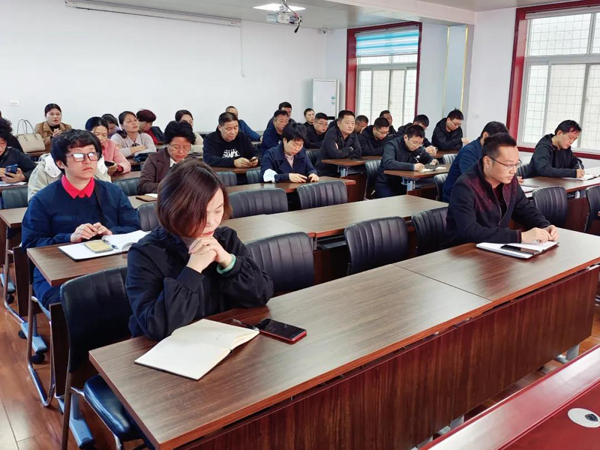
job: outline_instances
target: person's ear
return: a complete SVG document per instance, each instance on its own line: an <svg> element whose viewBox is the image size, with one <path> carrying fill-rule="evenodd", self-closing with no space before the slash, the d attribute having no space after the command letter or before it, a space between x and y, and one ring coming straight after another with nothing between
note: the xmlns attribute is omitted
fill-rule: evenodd
<svg viewBox="0 0 600 450"><path fill-rule="evenodd" d="M64 170L66 166L66 164L62 161L58 160L57 162L56 160L56 164L59 169L63 169Z"/></svg>

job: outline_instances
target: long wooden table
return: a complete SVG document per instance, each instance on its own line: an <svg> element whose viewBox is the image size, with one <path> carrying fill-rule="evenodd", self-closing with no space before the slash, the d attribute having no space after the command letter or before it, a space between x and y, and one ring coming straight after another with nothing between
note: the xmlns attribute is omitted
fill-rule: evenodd
<svg viewBox="0 0 600 450"><path fill-rule="evenodd" d="M260 336L235 352L198 382L135 365L133 361L155 344L146 338L137 338L91 352L91 360L137 423L158 448L216 449L367 449L410 449L453 421L591 334L598 269L587 269L600 261L600 238L563 231L563 245L528 262L483 252L471 253L473 244L466 244L455 250L460 266L453 263L444 267L452 283L443 282L428 274L418 273L421 258L434 259L436 254L369 271L275 298L264 308L231 311L217 317L218 321L234 317L252 324L267 316L308 329L307 337L293 346ZM480 254L492 258L481 268ZM455 261L442 253L441 262ZM505 271L499 277L493 271L500 267ZM473 287L472 278L484 278ZM476 286L484 296L473 293Z"/></svg>
<svg viewBox="0 0 600 450"><path fill-rule="evenodd" d="M409 171L389 170L385 170L384 173L391 176L402 177L402 183L407 186L407 191L411 191L415 189L416 181L431 178L439 174L445 174L449 172L450 165L439 165L435 170L425 171Z"/></svg>
<svg viewBox="0 0 600 450"><path fill-rule="evenodd" d="M344 158L340 159L326 159L322 160L322 163L329 164L337 166L340 174L340 177L344 177L348 175L348 169L352 167L359 167L365 165L366 161L371 160L381 160L382 156L362 156L361 158L357 159Z"/></svg>

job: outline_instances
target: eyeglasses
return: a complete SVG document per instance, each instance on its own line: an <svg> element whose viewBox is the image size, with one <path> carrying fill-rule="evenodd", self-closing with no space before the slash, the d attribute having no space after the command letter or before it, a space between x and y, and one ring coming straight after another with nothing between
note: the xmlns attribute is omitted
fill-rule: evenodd
<svg viewBox="0 0 600 450"><path fill-rule="evenodd" d="M91 161L98 161L99 157L98 158L98 153L94 152L91 152L87 153L76 153L68 154L67 157L72 157L75 162L83 162L85 157L87 156L88 160Z"/></svg>
<svg viewBox="0 0 600 450"><path fill-rule="evenodd" d="M176 151L190 151L191 149L191 145L187 145L183 146L179 145L170 145L171 149L175 150Z"/></svg>
<svg viewBox="0 0 600 450"><path fill-rule="evenodd" d="M522 165L522 161L519 160L516 164L506 164L488 156L490 159L504 166L504 168L505 166L507 171L515 170L516 171Z"/></svg>

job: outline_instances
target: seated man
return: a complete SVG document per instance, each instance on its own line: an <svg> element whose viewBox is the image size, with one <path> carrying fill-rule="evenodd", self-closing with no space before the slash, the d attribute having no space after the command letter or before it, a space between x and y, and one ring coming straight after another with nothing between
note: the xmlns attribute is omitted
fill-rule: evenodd
<svg viewBox="0 0 600 450"><path fill-rule="evenodd" d="M482 151L482 157L475 166L459 178L454 187L450 201L447 219L447 241L444 246L449 247L468 242L511 243L524 243L545 242L558 239L558 230L548 222L545 218L526 197L519 184L516 175L520 162L516 141L508 133L500 133L486 139ZM529 231L513 230L508 228L511 218L526 227Z"/></svg>
<svg viewBox="0 0 600 450"><path fill-rule="evenodd" d="M306 126L295 123L290 123L284 128L282 143L275 147L269 150L264 154L261 166L261 179L265 182L286 182L303 183L308 181L315 182L319 180L316 170L309 159L303 146L306 139Z"/></svg>
<svg viewBox="0 0 600 450"><path fill-rule="evenodd" d="M304 126L306 127L310 126L314 124L315 116L315 111L311 108L306 108L304 112L305 121Z"/></svg>
<svg viewBox="0 0 600 450"><path fill-rule="evenodd" d="M389 110L385 110L381 112L379 117L383 117L384 118L388 121L389 125L389 133L392 137L393 136L397 134L397 132L393 126L393 118L390 111Z"/></svg>
<svg viewBox="0 0 600 450"><path fill-rule="evenodd" d="M22 223L22 245L24 249L46 246L56 244L79 243L107 235L133 232L140 228L137 214L121 189L113 184L93 179L97 163L101 155L101 144L97 137L87 131L69 130L53 140L51 154L63 174L62 178L48 186L32 197ZM45 308L60 301L60 287L51 287L36 267L33 279L33 290L38 299Z"/></svg>
<svg viewBox="0 0 600 450"><path fill-rule="evenodd" d="M256 150L248 136L239 132L239 124L236 116L230 113L222 113L219 117L219 124L216 131L207 135L204 141L204 150L203 161L210 166L217 167L228 167L247 168L256 167L259 161L256 155Z"/></svg>
<svg viewBox="0 0 600 450"><path fill-rule="evenodd" d="M243 120L239 118L239 114L237 108L233 106L228 106L225 111L234 115L238 118L239 131L245 134L254 142L258 142L261 140L261 136L257 133Z"/></svg>
<svg viewBox="0 0 600 450"><path fill-rule="evenodd" d="M288 113L289 121L291 122L295 122L292 118L292 106L289 102L283 101L285 102L281 102L278 106L278 110L283 110L287 112ZM265 129L265 134L267 130L268 130L274 126L273 122L271 118L268 123Z"/></svg>
<svg viewBox="0 0 600 450"><path fill-rule="evenodd" d="M369 123L369 119L364 115L360 115L356 117L355 122L355 126L354 131L357 135L361 133L367 127ZM331 123L329 128L333 127L335 125L335 121Z"/></svg>
<svg viewBox="0 0 600 450"><path fill-rule="evenodd" d="M358 135L359 141L360 142L363 156L381 156L383 153L383 149L385 142L387 142L390 128L387 119L380 117L375 120L374 124L365 128L362 133Z"/></svg>
<svg viewBox="0 0 600 450"><path fill-rule="evenodd" d="M284 110L278 110L274 113L272 121L274 126L266 130L264 133L262 141L260 148L263 154L268 150L276 146L281 143L283 130L288 123L289 119L288 113Z"/></svg>
<svg viewBox="0 0 600 450"><path fill-rule="evenodd" d="M306 149L319 149L321 146L326 134L328 123L328 118L326 114L322 113L316 113L313 125L307 126L307 139L304 144Z"/></svg>
<svg viewBox="0 0 600 450"><path fill-rule="evenodd" d="M578 138L581 132L581 128L578 123L572 120L565 120L558 125L554 134L548 134L541 139L536 146L527 170L526 178L530 178L539 176L552 177L563 177L580 178L585 175L584 167L582 161L575 156L572 152L571 147Z"/></svg>
<svg viewBox="0 0 600 450"><path fill-rule="evenodd" d="M415 116L414 121L402 126L397 129L396 134L399 135L403 135L408 127L412 125L418 125L422 127L426 131L430 123L429 118L425 115L422 114ZM433 155L437 152L437 148L433 146L426 136L423 141L423 145L428 152Z"/></svg>
<svg viewBox="0 0 600 450"><path fill-rule="evenodd" d="M403 136L397 136L385 143L382 160L377 175L375 186L377 198L382 198L406 194L407 190L400 177L385 174L384 170L417 171L423 171L426 164L437 164L437 162L423 147L424 132L423 128L417 125L409 126Z"/></svg>
<svg viewBox="0 0 600 450"><path fill-rule="evenodd" d="M443 197L442 199L445 203L450 201L451 196L454 185L460 176L472 168L482 157L482 148L486 139L491 136L501 133L508 133L506 126L499 122L489 122L484 128L479 138L464 146L458 153L449 170L448 175L443 187Z"/></svg>
<svg viewBox="0 0 600 450"><path fill-rule="evenodd" d="M433 133L432 142L434 146L443 151L456 151L461 149L464 144L468 144L469 140L463 137L463 132L461 126L464 119L463 113L459 110L455 109L449 113L447 117L439 121L436 126Z"/></svg>
<svg viewBox="0 0 600 450"><path fill-rule="evenodd" d="M172 121L167 126L164 133L164 142L167 146L157 152L150 155L143 165L137 189L138 194L157 193L159 183L165 178L172 166L180 163L186 158L190 152L195 141L195 135L190 124L186 122L180 122Z"/></svg>
<svg viewBox="0 0 600 450"><path fill-rule="evenodd" d="M337 166L321 162L326 159L360 158L362 153L360 144L357 135L354 131L355 126L354 113L347 110L343 110L339 112L337 121L335 121L335 126L328 130L326 134L320 149L316 166L319 176L337 176Z"/></svg>

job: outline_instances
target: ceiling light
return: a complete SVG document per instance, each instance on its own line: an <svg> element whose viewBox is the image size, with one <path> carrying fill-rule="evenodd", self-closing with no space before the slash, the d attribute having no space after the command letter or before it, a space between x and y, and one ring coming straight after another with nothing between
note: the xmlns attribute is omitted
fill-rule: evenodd
<svg viewBox="0 0 600 450"><path fill-rule="evenodd" d="M260 6L253 7L253 9L263 10L267 11L278 12L280 11L281 4L271 3L272 4L267 4ZM296 6L291 5L288 7L294 11L301 11L306 9L307 8Z"/></svg>

